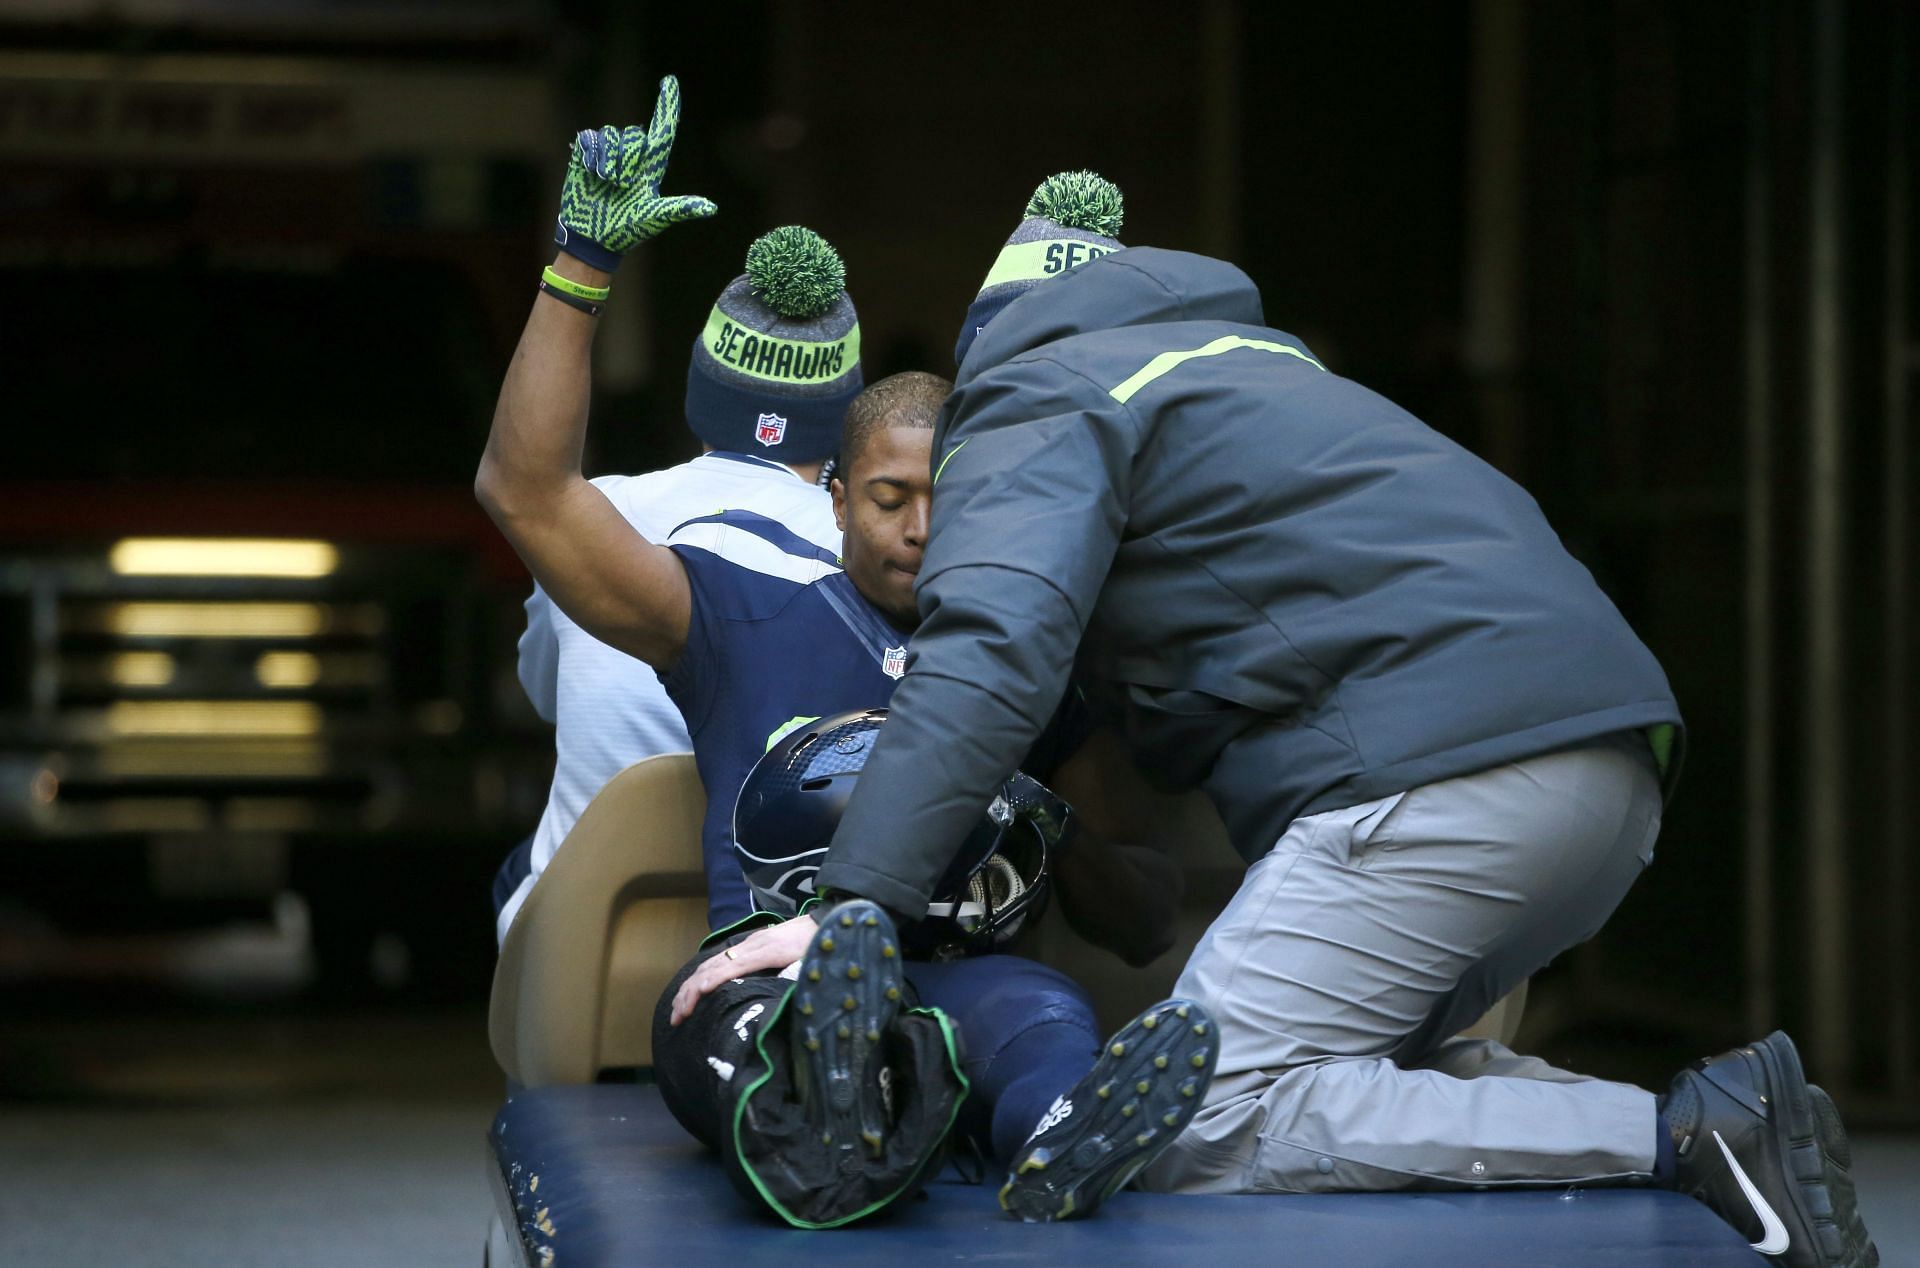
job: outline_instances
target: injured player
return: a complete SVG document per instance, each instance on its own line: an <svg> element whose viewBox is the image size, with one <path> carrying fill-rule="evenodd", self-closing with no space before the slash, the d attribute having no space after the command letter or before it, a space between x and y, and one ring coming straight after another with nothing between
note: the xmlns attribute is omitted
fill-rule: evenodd
<svg viewBox="0 0 1920 1268"><path fill-rule="evenodd" d="M794 722L884 703L904 667L906 638L917 618L912 594L928 517L932 423L949 384L930 375L900 375L871 386L850 406L832 502L845 536L840 561L757 515L721 512L685 523L663 545L645 541L580 473L594 321L621 252L679 221L711 214L711 203L658 194L678 115L677 86L666 80L650 129L602 130L577 137L563 197L554 272L574 288L548 286L536 301L501 394L475 491L550 596L584 630L656 667L687 723L709 804L703 836L712 922L721 926L754 910L732 850L731 812L737 791L760 754ZM855 1175L845 1186L782 1188L765 1162L752 1187L792 1224L835 1226L879 1209L921 1180L970 1081L985 1101L978 1134L997 1157L1008 1159L1064 1089L1089 1071L1148 1058L1135 1110L1158 1126L1083 1152L1066 1199L1090 1208L1152 1158L1194 1111L1212 1070L1213 1035L1200 1010L1175 1002L1156 1007L1101 1051L1087 999L1065 976L1030 961L994 956L927 965L906 977L901 999L852 1010L864 1024L801 1065L830 1092L806 1102L806 1113L840 1115L852 1090L900 1078L899 1114L823 1140L831 1125L802 1116L810 1130L767 1144L791 1176ZM1054 875L1070 924L1137 964L1166 948L1178 885L1164 858L1145 849L1073 849L1064 804L1024 784L1025 794L1003 798L1010 826L1042 834L1059 859ZM781 230L773 257L748 270L758 298L780 315L767 330L716 334L718 354L745 374L781 377L831 372L857 354L858 337L837 257L812 233ZM1093 766L1091 749L1060 765L1083 738L1070 699L1048 743L1030 748L1029 764L1072 785L1074 764ZM841 964L858 968L896 943L886 917L862 911ZM727 1033L775 1022L774 1014L749 1018L720 998L709 1005ZM809 1049L797 1028L767 1048L784 1062ZM897 1009L918 978L921 1003L953 1015ZM774 1013L790 1025L803 1014L798 1005ZM958 1030L966 1064L945 1039ZM814 953L833 954L825 933Z"/></svg>

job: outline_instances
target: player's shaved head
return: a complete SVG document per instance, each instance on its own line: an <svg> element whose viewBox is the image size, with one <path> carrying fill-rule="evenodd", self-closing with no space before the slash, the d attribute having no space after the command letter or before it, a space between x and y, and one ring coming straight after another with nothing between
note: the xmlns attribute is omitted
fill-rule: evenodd
<svg viewBox="0 0 1920 1268"><path fill-rule="evenodd" d="M870 438L879 431L896 428L933 429L945 397L952 391L952 381L924 371L907 371L889 376L869 385L850 403L843 422L839 460L841 471L850 471Z"/></svg>
<svg viewBox="0 0 1920 1268"><path fill-rule="evenodd" d="M933 428L952 383L932 373L914 371L892 375L866 387L851 403L844 417L838 468L830 487L837 521L843 532L842 559L848 580L902 631L909 631L919 622L913 587L921 561L930 518Z"/></svg>

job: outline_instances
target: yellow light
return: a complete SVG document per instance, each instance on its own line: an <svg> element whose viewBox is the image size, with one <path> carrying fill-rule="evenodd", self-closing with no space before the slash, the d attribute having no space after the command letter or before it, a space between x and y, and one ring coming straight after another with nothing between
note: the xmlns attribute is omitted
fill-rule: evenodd
<svg viewBox="0 0 1920 1268"><path fill-rule="evenodd" d="M96 813L98 826L109 831L129 832L152 831L204 831L212 826L211 808L206 801L196 798L119 798L100 805Z"/></svg>
<svg viewBox="0 0 1920 1268"><path fill-rule="evenodd" d="M126 538L115 544L109 555L110 567L120 575L316 578L332 575L338 565L338 552L331 543L317 540L256 538Z"/></svg>
<svg viewBox="0 0 1920 1268"><path fill-rule="evenodd" d="M158 701L118 701L109 706L106 719L109 732L122 737L251 736L309 736L319 733L322 719L318 707L306 701L244 701L166 700Z"/></svg>
<svg viewBox="0 0 1920 1268"><path fill-rule="evenodd" d="M217 603L213 602L127 602L111 605L105 614L110 632L126 637L222 637L243 638L312 637L326 627L327 609L314 603L274 602Z"/></svg>
<svg viewBox="0 0 1920 1268"><path fill-rule="evenodd" d="M163 687L172 681L176 667L173 657L163 652L125 652L116 654L109 661L109 676L115 685L133 687Z"/></svg>
<svg viewBox="0 0 1920 1268"><path fill-rule="evenodd" d="M118 739L101 746L100 773L120 778L238 776L266 778L317 778L327 773L329 764L326 746L314 738L251 737L187 737L175 735Z"/></svg>
<svg viewBox="0 0 1920 1268"><path fill-rule="evenodd" d="M261 685L270 688L301 688L313 686L321 676L320 660L310 653L300 652L276 651L263 654L258 659L255 666L256 677Z"/></svg>

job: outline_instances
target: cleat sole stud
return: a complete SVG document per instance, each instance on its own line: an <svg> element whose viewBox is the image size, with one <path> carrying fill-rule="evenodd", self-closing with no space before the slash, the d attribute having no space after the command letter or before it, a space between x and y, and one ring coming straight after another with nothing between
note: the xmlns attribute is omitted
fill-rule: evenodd
<svg viewBox="0 0 1920 1268"><path fill-rule="evenodd" d="M1116 1057L1123 1056L1126 1050L1124 1042L1114 1042L1109 1049L1110 1054Z"/></svg>
<svg viewBox="0 0 1920 1268"><path fill-rule="evenodd" d="M857 1008L857 1000L850 995L844 998L842 1008L847 1011L851 1011ZM1195 1064L1197 1065L1202 1063L1201 1058L1196 1057Z"/></svg>
<svg viewBox="0 0 1920 1268"><path fill-rule="evenodd" d="M1159 1017L1153 1015L1149 1015L1141 1019L1141 1024L1144 1029L1151 1030L1158 1026Z"/></svg>
<svg viewBox="0 0 1920 1268"><path fill-rule="evenodd" d="M816 967L808 970L808 980L812 982L818 982L822 980L822 972Z"/></svg>
<svg viewBox="0 0 1920 1268"><path fill-rule="evenodd" d="M1183 1020L1187 1018L1190 1014L1190 1008L1184 1005L1175 1009L1175 1016Z"/></svg>
<svg viewBox="0 0 1920 1268"><path fill-rule="evenodd" d="M1149 1080L1142 1079L1136 1083L1136 1091L1142 1095L1150 1091L1151 1085Z"/></svg>
<svg viewBox="0 0 1920 1268"><path fill-rule="evenodd" d="M1154 1058L1154 1065L1156 1069L1165 1070L1169 1063L1167 1056L1161 1053Z"/></svg>
<svg viewBox="0 0 1920 1268"><path fill-rule="evenodd" d="M850 964L847 969L846 973L846 977L851 980L857 980L861 975L861 968L856 964Z"/></svg>
<svg viewBox="0 0 1920 1268"><path fill-rule="evenodd" d="M1207 1061L1206 1053L1195 1053L1190 1060L1190 1064L1196 1068L1201 1068L1205 1066Z"/></svg>
<svg viewBox="0 0 1920 1268"><path fill-rule="evenodd" d="M831 953L834 949L835 945L832 938L829 937L820 939L817 945L819 949L822 953Z"/></svg>
<svg viewBox="0 0 1920 1268"><path fill-rule="evenodd" d="M1106 1099L1110 1097L1112 1090L1112 1083L1104 1084L1095 1092L1102 1099Z"/></svg>
<svg viewBox="0 0 1920 1268"><path fill-rule="evenodd" d="M843 913L840 918L839 922L842 927L847 928L853 927L853 916L849 913Z"/></svg>
<svg viewBox="0 0 1920 1268"><path fill-rule="evenodd" d="M900 997L900 992L898 988L889 986L885 994L886 999L890 1001L897 1001Z"/></svg>

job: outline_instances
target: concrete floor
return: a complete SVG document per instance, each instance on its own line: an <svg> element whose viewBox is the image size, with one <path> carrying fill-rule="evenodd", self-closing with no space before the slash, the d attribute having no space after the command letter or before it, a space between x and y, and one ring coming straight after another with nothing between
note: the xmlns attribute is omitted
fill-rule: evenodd
<svg viewBox="0 0 1920 1268"><path fill-rule="evenodd" d="M484 1039L484 1012L477 1007L302 1015L282 1004L197 1006L179 1001L137 1003L117 997L112 1015L45 1011L7 1029L0 1060L0 1263L151 1268L209 1264L293 1268L339 1265L478 1265L490 1207L483 1177L483 1139L502 1090ZM20 1019L19 1001L0 1001L8 1016Z"/></svg>
<svg viewBox="0 0 1920 1268"><path fill-rule="evenodd" d="M0 1260L9 1264L123 1265L129 1268L185 1268L189 1265L252 1265L261 1268L302 1268L346 1264L475 1267L480 1259L489 1207L481 1179L481 1138L491 1111L485 1104L425 1106L355 1099L304 1105L162 1109L39 1108L7 1112L0 1124L0 1184L12 1197L0 1222Z"/></svg>
<svg viewBox="0 0 1920 1268"><path fill-rule="evenodd" d="M216 1264L226 1268L319 1268L323 1265L474 1268L479 1262L491 1203L484 1182L483 1139L502 1088L486 1044L482 1003L418 1007L400 1003L317 1010L270 982L252 981L249 995L119 979L49 985L0 978L0 1187L0 1264L143 1268ZM1856 1172L1865 1213L1888 1266L1920 1264L1920 1135L1860 1135Z"/></svg>

